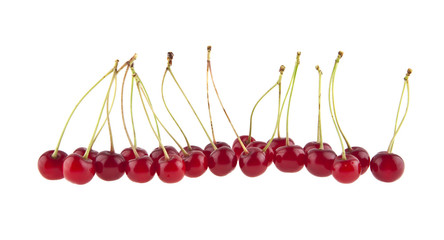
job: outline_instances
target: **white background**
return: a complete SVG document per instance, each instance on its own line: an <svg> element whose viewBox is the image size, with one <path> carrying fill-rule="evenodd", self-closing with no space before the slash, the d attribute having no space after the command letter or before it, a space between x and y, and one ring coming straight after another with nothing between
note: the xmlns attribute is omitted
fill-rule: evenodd
<svg viewBox="0 0 444 240"><path fill-rule="evenodd" d="M164 1L160 3L117 1L64 3L60 1L1 1L0 6L0 51L1 83L0 87L2 170L0 177L0 239L44 238L49 239L179 239L241 239L400 239L411 238L442 239L443 198L441 194L443 161L441 151L443 87L442 71L444 51L442 29L443 16L438 1L371 1L365 4L354 1L283 1L263 2L223 1L219 3L204 1ZM163 184L157 177L147 184L134 184L125 177L115 182L104 182L96 177L87 185L77 186L65 181L47 181L37 171L37 159L44 152L54 148L65 121L75 103L88 88L112 67L115 59L124 62L136 52L140 55L135 66L146 85L160 117L180 141L184 142L163 107L160 95L160 84L168 51L175 52L173 70L204 122L209 129L205 98L206 45L213 45L212 61L215 80L224 103L239 133L247 134L250 110L259 96L277 80L280 64L287 66L283 81L284 87L288 84L297 51L302 52L290 116L290 135L299 146L315 139L317 118L317 74L314 67L318 63L323 70L323 138L339 152L340 145L327 108L327 83L338 49L345 52L338 68L336 82L336 106L341 124L352 145L364 146L372 156L387 147L391 137L404 75L408 67L412 68L410 109L393 150L405 159L405 173L399 181L389 184L377 181L369 171L353 184L343 185L331 178L316 178L304 169L295 174L283 174L272 165L261 177L247 178L238 168L226 177L216 177L209 171L197 179L186 179L174 185ZM68 128L60 149L69 153L78 147L88 145L108 84L103 84L82 104ZM193 144L203 146L209 142L169 77L166 81L166 99ZM271 136L276 113L277 92L273 92L259 105L254 121L253 136L264 141ZM149 151L157 145L139 105L135 105L139 145ZM231 144L235 137L212 94L216 138ZM128 146L117 110L111 116L117 150ZM109 148L108 135L105 130L94 147L100 151ZM172 141L163 133L165 144L172 145Z"/></svg>

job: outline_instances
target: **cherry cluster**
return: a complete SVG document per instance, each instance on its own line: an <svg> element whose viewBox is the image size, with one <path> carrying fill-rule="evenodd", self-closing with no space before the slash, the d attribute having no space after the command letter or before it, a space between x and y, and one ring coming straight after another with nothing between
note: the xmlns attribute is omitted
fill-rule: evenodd
<svg viewBox="0 0 444 240"><path fill-rule="evenodd" d="M297 52L296 63L284 99L281 99L282 78L286 67L282 65L279 69L279 77L275 84L263 94L253 107L250 118L250 129L248 135L238 135L219 96L213 77L210 58L211 46L208 46L206 84L208 109L211 128L211 137L171 70L173 55L170 51L167 57L167 65L162 81L161 90L164 106L184 137L187 146L182 147L157 116L146 89L134 67L135 55L120 67L117 60L111 70L106 74L81 98L72 111L64 127L55 149L43 153L38 160L38 168L42 176L50 180L65 179L76 184L87 184L95 175L106 181L117 180L125 174L130 180L140 183L149 182L156 174L164 183L177 183L185 176L193 178L201 176L208 168L215 176L224 176L233 171L238 163L242 172L249 177L256 177L262 174L273 164L282 172L292 173L300 171L304 166L312 174L319 177L333 176L340 183L351 183L355 181L370 168L376 179L385 182L393 182L400 178L404 170L404 160L392 152L395 138L406 116L409 103L409 77L412 71L408 68L397 113L394 133L387 150L377 153L372 159L364 148L350 145L339 123L335 108L334 93L334 86L336 70L343 53L339 51L330 77L328 97L330 113L341 143L342 151L339 155L334 152L329 144L323 141L321 122L321 87L322 71L316 66L319 77L317 140L307 143L303 148L295 144L288 134L288 129L290 105L301 54ZM98 85L111 74L112 77L95 128L88 146L78 148L70 155L58 149L68 124L76 109L87 95ZM183 130L169 109L164 96L164 82L168 74L170 75L181 92L202 128L210 143L203 148L190 144ZM253 114L260 101L277 86L279 93L276 123L269 141L256 141L252 136ZM133 89L137 89L147 120L159 144L151 153L137 146L137 141L133 113ZM209 96L209 78L219 102L236 136L232 146L224 142L216 141L212 120ZM123 126L130 146L119 153L114 148L110 119L110 113L113 108L117 92L118 74L124 70L121 88L121 113ZM126 124L124 110L124 85L130 69L131 71L131 92L129 104L132 130L130 135ZM99 152L91 149L105 125L109 126L110 150ZM172 140L177 144L178 148L163 145L159 125ZM281 138L280 131L281 118L285 105L287 106L286 117L286 136ZM407 102L404 115L398 124L399 114L405 90L407 90ZM102 116L106 109L106 117Z"/></svg>

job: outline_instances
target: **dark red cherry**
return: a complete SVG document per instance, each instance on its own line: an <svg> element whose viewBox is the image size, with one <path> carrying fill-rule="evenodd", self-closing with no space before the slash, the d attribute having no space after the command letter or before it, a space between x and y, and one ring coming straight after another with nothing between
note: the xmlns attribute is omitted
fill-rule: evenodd
<svg viewBox="0 0 444 240"><path fill-rule="evenodd" d="M361 175L365 173L369 167L370 163L370 157L368 153L365 149L361 147L354 146L350 149L348 148L344 151L348 154L350 154L354 156L360 161L361 167Z"/></svg>
<svg viewBox="0 0 444 240"><path fill-rule="evenodd" d="M228 174L235 169L235 168L237 164L237 158L235 153L230 147L224 146L220 147L212 152L208 160L208 166L211 172L216 175L219 176L224 176Z"/></svg>
<svg viewBox="0 0 444 240"><path fill-rule="evenodd" d="M210 158L210 154L214 151L214 149L211 143L210 143L206 145L203 151L203 153L207 156L208 160ZM231 148L230 147L227 143L223 142L216 142L215 144L217 148L222 147L227 147Z"/></svg>
<svg viewBox="0 0 444 240"><path fill-rule="evenodd" d="M190 154L190 152L194 150L195 151L201 151L202 153L203 149L197 146L191 145L191 150L187 145L184 149L186 152ZM179 156L180 156L184 159L185 157L183 152L181 151L179 151Z"/></svg>
<svg viewBox="0 0 444 240"><path fill-rule="evenodd" d="M88 156L87 156L89 160L90 158L93 162L95 161L98 154L98 152L92 149L91 149ZM84 147L80 147L76 149L73 153L79 154L79 155L83 156L85 153L87 149L87 148Z"/></svg>
<svg viewBox="0 0 444 240"><path fill-rule="evenodd" d="M304 146L304 151L307 155L308 153L311 149L319 149L320 147L320 143L316 142L317 141L313 141L308 143ZM329 144L324 142L323 144L323 148L325 149L332 150L331 146Z"/></svg>
<svg viewBox="0 0 444 240"><path fill-rule="evenodd" d="M95 163L94 161L94 166L97 176L106 181L111 181L116 180L122 177L125 172L126 162L122 155L114 152L108 151L103 151L98 154Z"/></svg>
<svg viewBox="0 0 444 240"><path fill-rule="evenodd" d="M302 169L304 165L306 160L306 156L304 151L301 146L296 145L293 145L289 146L283 146L278 148L275 154L275 156L274 163L279 170L283 172L297 172Z"/></svg>
<svg viewBox="0 0 444 240"><path fill-rule="evenodd" d="M91 159L84 159L83 156L74 153L67 156L63 164L63 172L65 179L73 183L78 184L85 184L89 182L95 176L95 171L93 163Z"/></svg>
<svg viewBox="0 0 444 240"><path fill-rule="evenodd" d="M178 182L184 177L185 173L185 164L183 160L179 155L175 154L171 154L170 156L169 154L170 159L166 161L165 157L161 157L159 160L157 172L158 175L161 180L166 183L174 183Z"/></svg>
<svg viewBox="0 0 444 240"><path fill-rule="evenodd" d="M182 159L184 159L186 170L185 169L185 174L188 178L189 177L195 178L200 176L207 170L208 166L208 160L205 154L201 151L197 150L192 150L194 151L189 152L189 155Z"/></svg>
<svg viewBox="0 0 444 240"><path fill-rule="evenodd" d="M256 177L264 173L268 166L268 162L267 162L265 153L263 152L261 148L255 147L249 147L248 149L249 153L242 153L239 158L239 165L243 173L247 176L252 177Z"/></svg>
<svg viewBox="0 0 444 240"><path fill-rule="evenodd" d="M326 177L331 175L332 171L333 163L337 156L335 152L333 150L329 149L325 149L321 150L322 149L313 148L315 149L311 149L307 155L307 159L305 163L306 169L312 174L319 177Z"/></svg>
<svg viewBox="0 0 444 240"><path fill-rule="evenodd" d="M376 154L372 159L370 163L370 169L375 178L381 181L386 182L393 182L399 179L402 175L405 167L403 159L398 155L384 151Z"/></svg>
<svg viewBox="0 0 444 240"><path fill-rule="evenodd" d="M266 159L267 163L267 166L271 165L275 157L275 152L270 148L272 147L268 147L266 151L265 152ZM247 145L247 149L251 147L257 147L263 150L267 144L267 143L260 141L254 141Z"/></svg>
<svg viewBox="0 0 444 240"><path fill-rule="evenodd" d="M52 154L54 153L54 150L49 150L41 155L38 161L38 168L40 172L43 177L49 180L56 180L64 178L63 171L63 163L67 155L65 152L59 150L57 154L56 158L52 158Z"/></svg>
<svg viewBox="0 0 444 240"><path fill-rule="evenodd" d="M277 148L284 146L286 146L286 138L274 138L271 143L270 146L275 153L276 153ZM295 145L293 140L290 137L289 139L289 143L290 147L291 145Z"/></svg>
<svg viewBox="0 0 444 240"><path fill-rule="evenodd" d="M157 172L158 165L160 158L164 156L164 152L163 152L162 148L158 147L151 152L150 157L152 158L154 167L156 167L155 168ZM177 155L179 154L177 150L174 147L170 146L164 146L169 156L170 155Z"/></svg>
<svg viewBox="0 0 444 240"><path fill-rule="evenodd" d="M350 154L346 154L346 160L342 159L342 155L337 156L333 163L332 172L333 177L338 181L342 183L351 183L357 180L361 174L361 166L359 160L354 156Z"/></svg>
<svg viewBox="0 0 444 240"><path fill-rule="evenodd" d="M156 173L156 171L154 167L153 166L153 160L148 155L145 155L141 156L137 157L139 158L134 158L128 161L125 171L128 178L132 181L139 183L145 183L149 181L153 178Z"/></svg>
<svg viewBox="0 0 444 240"><path fill-rule="evenodd" d="M239 159L239 157L244 151L240 143L239 142L238 138L236 138L233 143L232 146L233 151L235 152L238 159ZM247 135L243 135L239 137L245 146L246 146L252 142L256 141L255 140L252 136L250 141L248 141L249 136Z"/></svg>
<svg viewBox="0 0 444 240"><path fill-rule="evenodd" d="M130 147L123 149L121 153L121 154L123 158L127 161L129 161L136 158L136 157L132 148ZM140 157L149 155L145 149L138 147L136 147L136 150L139 156Z"/></svg>

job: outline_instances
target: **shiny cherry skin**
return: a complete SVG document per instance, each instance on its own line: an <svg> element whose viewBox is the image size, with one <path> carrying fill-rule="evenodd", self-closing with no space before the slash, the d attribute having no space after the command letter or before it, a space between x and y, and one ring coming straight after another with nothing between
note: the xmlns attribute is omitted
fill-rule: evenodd
<svg viewBox="0 0 444 240"><path fill-rule="evenodd" d="M224 146L220 147L212 152L208 160L208 166L210 170L214 175L219 176L224 176L228 174L235 169L235 168L237 164L237 158L235 153L230 147Z"/></svg>
<svg viewBox="0 0 444 240"><path fill-rule="evenodd" d="M164 156L164 153L162 149L163 148L157 147L150 153L150 157L152 158L155 169L157 169L160 158ZM177 150L174 147L170 146L164 146L169 156L170 155L177 155L179 154Z"/></svg>
<svg viewBox="0 0 444 240"><path fill-rule="evenodd" d="M206 145L203 151L203 152L207 157L209 159L211 154L214 150L214 149L211 143L210 143ZM230 148L230 147L227 143L223 142L216 141L215 145L217 148L224 147L224 146Z"/></svg>
<svg viewBox="0 0 444 240"><path fill-rule="evenodd" d="M364 148L356 146L352 146L354 147L348 148L345 151L345 152L354 156L360 161L361 167L361 175L365 173L369 167L370 163L370 157L368 153Z"/></svg>
<svg viewBox="0 0 444 240"><path fill-rule="evenodd" d="M313 141L308 143L304 146L304 151L307 155L311 149L319 149L320 147L320 143L317 142L317 141ZM323 148L325 149L332 150L331 146L327 143L323 142Z"/></svg>
<svg viewBox="0 0 444 240"><path fill-rule="evenodd" d="M276 153L277 148L284 146L286 146L286 139L285 137L283 138L274 138L271 143L270 146L271 149L272 147L272 150ZM293 140L290 137L289 139L289 143L290 147L291 145L295 145Z"/></svg>
<svg viewBox="0 0 444 240"><path fill-rule="evenodd" d="M58 150L56 158L52 158L52 154L54 153L54 150L50 150L48 151L47 151L41 155L38 161L38 167L39 171L43 177L49 180L56 180L64 178L63 171L63 165L64 161L67 156L65 152Z"/></svg>
<svg viewBox="0 0 444 240"><path fill-rule="evenodd" d="M121 153L120 153L122 156L127 162L131 160L136 158L136 157L132 148L130 147L123 149ZM139 157L146 156L148 155L147 151L145 149L138 147L136 147L136 152L138 153Z"/></svg>
<svg viewBox="0 0 444 240"><path fill-rule="evenodd" d="M361 168L360 161L354 156L350 154L346 154L346 160L342 159L342 155L337 156L333 163L332 172L333 177L338 181L342 183L351 183L357 180L361 174Z"/></svg>
<svg viewBox="0 0 444 240"><path fill-rule="evenodd" d="M307 155L307 159L305 163L306 168L312 175L320 177L326 177L331 175L332 171L333 163L337 156L335 152L333 150L329 149L321 149L313 148L315 149L311 149Z"/></svg>
<svg viewBox="0 0 444 240"><path fill-rule="evenodd" d="M239 142L238 138L235 138L234 143L233 141L232 148L234 152L235 152L238 159L239 159L240 156L244 151L240 143ZM248 141L249 136L247 135L241 135L243 136L239 136L239 137L243 143L245 147L252 142L256 141L255 140L252 136L250 141Z"/></svg>
<svg viewBox="0 0 444 240"><path fill-rule="evenodd" d="M190 154L191 151L201 151L202 153L203 149L197 146L191 145L191 150L187 145L184 149L186 152ZM183 157L181 158L184 159L185 159L184 153L181 151L179 151L179 156Z"/></svg>
<svg viewBox="0 0 444 240"><path fill-rule="evenodd" d="M381 181L386 182L393 182L399 179L402 175L404 171L405 165L403 159L399 155L383 151L376 154L372 159L370 163L370 169L375 178Z"/></svg>
<svg viewBox="0 0 444 240"><path fill-rule="evenodd" d="M85 184L92 180L95 174L94 164L91 159L84 159L81 155L73 153L67 156L63 164L63 172L65 179L73 183L81 185Z"/></svg>
<svg viewBox="0 0 444 240"><path fill-rule="evenodd" d="M246 176L251 177L256 177L264 173L266 170L268 166L268 162L267 162L265 153L263 152L261 148L255 147L249 147L248 149L248 153L243 152L240 156L239 159L239 165L241 170Z"/></svg>
<svg viewBox="0 0 444 240"><path fill-rule="evenodd" d="M297 145L291 145L287 146L283 146L278 148L275 154L275 156L274 163L279 170L283 172L296 172L300 171L303 167L306 161L306 156L304 151L303 148Z"/></svg>
<svg viewBox="0 0 444 240"><path fill-rule="evenodd" d="M95 163L94 161L94 166L97 176L103 180L108 181L112 181L116 180L120 178L124 175L126 166L126 161L121 154L109 151L103 151L98 154Z"/></svg>
<svg viewBox="0 0 444 240"><path fill-rule="evenodd" d="M267 163L267 166L270 166L272 164L275 157L275 152L270 148L272 147L268 147L266 151L265 152L266 159ZM251 147L257 147L263 150L267 144L267 143L260 141L254 141L247 145L247 149Z"/></svg>
<svg viewBox="0 0 444 240"><path fill-rule="evenodd" d="M92 149L91 149L88 156L87 156L89 160L90 158L93 162L95 161L98 154L98 152ZM73 153L79 154L79 155L83 156L85 153L87 149L87 148L84 147L80 147L76 149Z"/></svg>
<svg viewBox="0 0 444 240"><path fill-rule="evenodd" d="M159 177L159 179L166 183L175 183L180 181L185 175L185 171L186 169L185 164L182 158L177 154L173 154L169 155L170 159L166 160L164 156L159 159L159 165L157 170L157 174Z"/></svg>
<svg viewBox="0 0 444 240"><path fill-rule="evenodd" d="M156 173L156 169L153 166L153 160L148 155L145 155L141 156L137 157L139 158L134 158L128 161L126 167L125 171L127 176L131 181L139 183L145 183L149 181L153 178Z"/></svg>
<svg viewBox="0 0 444 240"><path fill-rule="evenodd" d="M195 178L200 176L204 174L208 167L208 160L205 154L201 151L197 150L192 150L194 151L189 152L189 155L183 158L184 160L186 170L185 171L185 175L188 177Z"/></svg>

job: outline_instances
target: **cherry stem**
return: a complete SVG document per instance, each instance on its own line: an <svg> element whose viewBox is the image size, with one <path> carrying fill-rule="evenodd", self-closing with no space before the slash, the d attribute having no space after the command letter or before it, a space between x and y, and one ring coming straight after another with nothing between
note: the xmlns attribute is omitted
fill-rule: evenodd
<svg viewBox="0 0 444 240"><path fill-rule="evenodd" d="M114 153L114 144L113 140L112 131L111 127L109 113L110 115L109 100L109 90L107 95L106 102L106 114L107 112L106 120L108 124L109 133L110 139L110 152L113 153ZM112 80L114 80L114 84L116 87L117 83L117 69L115 69Z"/></svg>
<svg viewBox="0 0 444 240"><path fill-rule="evenodd" d="M319 78L319 82L318 99L318 138L317 142L320 143L320 148L321 150L324 149L322 135L321 118L321 84L322 72L318 65L316 67L317 72L318 70Z"/></svg>
<svg viewBox="0 0 444 240"><path fill-rule="evenodd" d="M242 142L233 125L228 115L226 110L223 105L220 97L217 90L214 80L212 72L210 58L211 46L208 46L208 61L207 59L208 66L208 70L209 70L213 86L214 89L217 97L222 108L225 114L227 119L231 126L242 148L244 152L244 153L248 154L249 153L243 142Z"/></svg>
<svg viewBox="0 0 444 240"><path fill-rule="evenodd" d="M278 90L278 118L279 116L281 104L281 92L282 84L280 81L278 85L279 92ZM279 120L278 125L277 131L278 137L279 139L280 137L280 122Z"/></svg>
<svg viewBox="0 0 444 240"><path fill-rule="evenodd" d="M339 138L340 140L342 151L342 159L346 161L346 158L344 146L340 132L339 126L337 122L335 107L334 102L334 80L337 67L338 64L343 55L343 51L339 51L338 55L335 61L334 68L333 68L330 80L329 87L329 107L332 119ZM332 107L333 104L333 109Z"/></svg>
<svg viewBox="0 0 444 240"><path fill-rule="evenodd" d="M263 152L265 152L271 144L276 133L279 125L281 114L283 110L284 104L283 104L281 108L279 109L278 114L277 120L276 123L273 133L272 137L270 139L265 147L263 148ZM279 77L278 82L282 82L281 81L285 67L284 65L281 65L279 70L280 74ZM288 90L287 93L285 96L283 103L286 103L285 102L288 94Z"/></svg>
<svg viewBox="0 0 444 240"><path fill-rule="evenodd" d="M408 79L410 75L412 72L413 71L409 68L407 71L406 75L404 78L404 84L400 100L398 108L397 113L395 124L395 129L394 134L389 145L388 149L388 153L390 153L392 152L395 139L395 138L399 131L404 121L408 111L410 98L409 82ZM403 117L399 125L397 126L398 119L401 105L405 89L406 87L407 89L407 100L405 112Z"/></svg>
<svg viewBox="0 0 444 240"><path fill-rule="evenodd" d="M247 144L251 142L252 128L252 122L254 112L257 106L262 99L272 90L278 85L280 85L280 78L273 86L264 93L256 103L253 108L250 117L250 122L249 133L248 137ZM279 115L279 112L278 113Z"/></svg>
<svg viewBox="0 0 444 240"><path fill-rule="evenodd" d="M291 81L291 89L289 97L287 109L286 124L286 146L290 145L289 144L289 121L290 105L293 92L293 89L295 84L295 80L299 64L300 64L300 58L301 52L297 52L297 57L296 62L293 73Z"/></svg>
<svg viewBox="0 0 444 240"><path fill-rule="evenodd" d="M213 139L212 144L213 148L216 149L215 143L216 143L213 124L212 119L210 104L209 95L209 80L210 62L210 58L211 46L208 46L207 49L207 64L206 79L206 83L207 101L209 115L210 123L212 134Z"/></svg>

